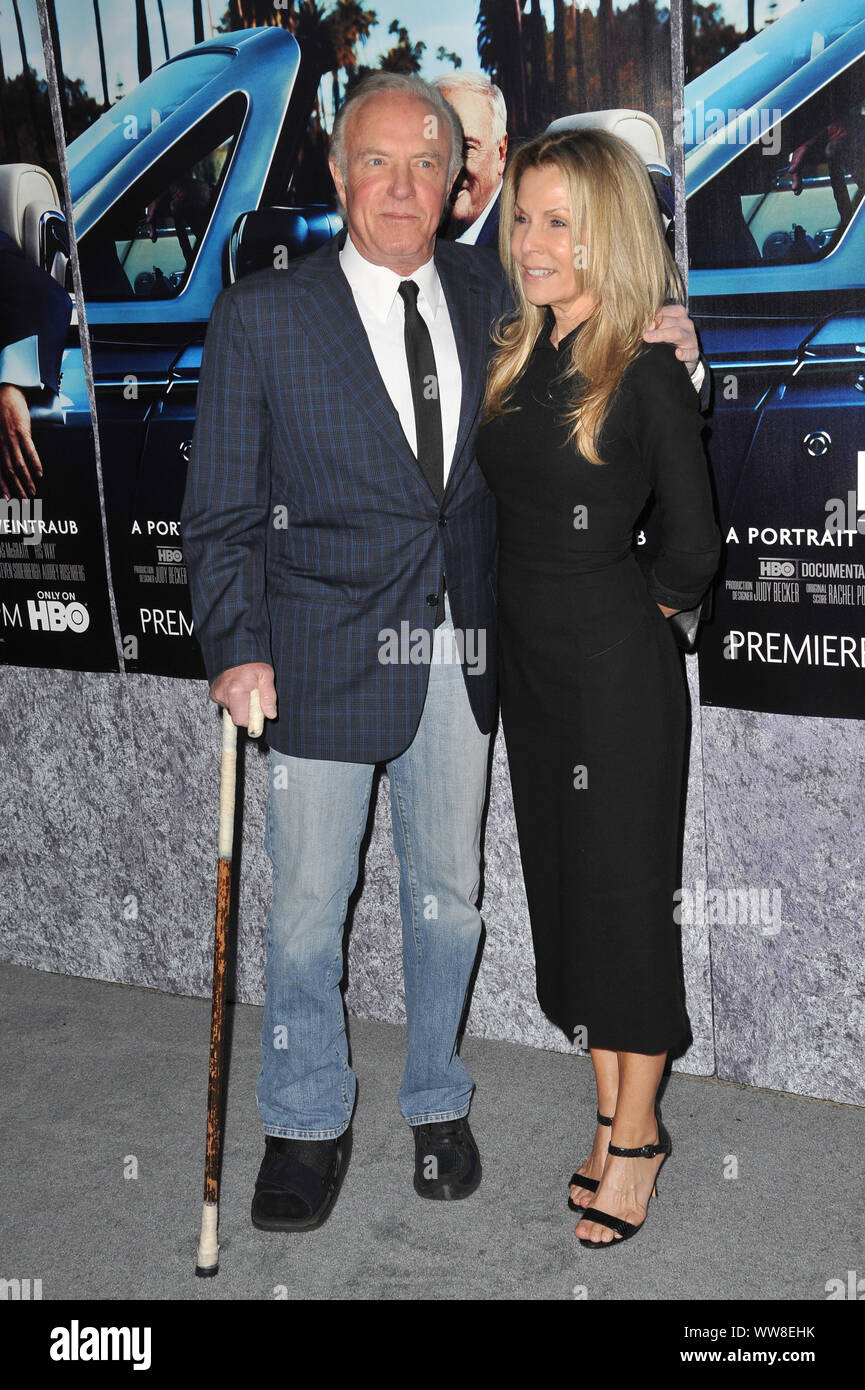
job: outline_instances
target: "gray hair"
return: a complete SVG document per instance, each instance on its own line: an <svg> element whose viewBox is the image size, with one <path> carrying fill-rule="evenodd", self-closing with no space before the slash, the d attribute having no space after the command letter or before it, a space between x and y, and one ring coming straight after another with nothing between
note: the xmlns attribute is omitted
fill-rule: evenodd
<svg viewBox="0 0 865 1390"><path fill-rule="evenodd" d="M492 107L493 136L498 142L505 136L507 129L507 110L504 96L500 88L490 80L486 74L479 72L458 72L442 74L434 79L432 85L440 91L459 90L476 93L487 97Z"/></svg>
<svg viewBox="0 0 865 1390"><path fill-rule="evenodd" d="M382 93L393 92L404 93L427 103L442 120L450 134L450 153L446 184L449 191L456 175L463 164L463 131L456 113L436 88L416 75L387 72L377 72L363 78L350 92L335 118L330 147L330 157L341 173L343 180L347 181L347 158L345 140L346 127L349 119L367 101Z"/></svg>

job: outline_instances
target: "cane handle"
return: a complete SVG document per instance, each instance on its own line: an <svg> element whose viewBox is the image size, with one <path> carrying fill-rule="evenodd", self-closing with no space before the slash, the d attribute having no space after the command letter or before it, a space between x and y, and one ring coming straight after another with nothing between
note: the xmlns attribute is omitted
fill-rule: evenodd
<svg viewBox="0 0 865 1390"><path fill-rule="evenodd" d="M248 727L248 735L252 738L257 738L262 734L264 721L260 701L259 689L256 687L250 691L249 702Z"/></svg>

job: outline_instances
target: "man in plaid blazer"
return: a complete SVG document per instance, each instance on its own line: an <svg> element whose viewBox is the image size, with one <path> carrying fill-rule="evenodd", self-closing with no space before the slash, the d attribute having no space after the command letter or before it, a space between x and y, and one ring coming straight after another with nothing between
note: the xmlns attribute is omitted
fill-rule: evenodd
<svg viewBox="0 0 865 1390"><path fill-rule="evenodd" d="M473 1083L455 1048L479 938L480 828L495 703L496 505L474 457L491 325L511 304L496 257L434 236L463 153L459 120L438 92L416 77L378 73L358 86L342 108L333 134L331 170L347 213L347 234L284 269L265 269L220 292L208 325L182 524L194 616L214 699L245 726L250 689L259 689L271 752L266 841L273 868L273 902L267 924L266 995L258 1101L266 1138L252 1209L253 1224L266 1230L302 1230L320 1225L333 1205L347 1161L356 1082L349 1061L341 994L343 922L356 877L375 764L387 763L400 884L408 1052L398 1103L415 1136L415 1190L421 1196L446 1201L469 1196L481 1180L480 1158L467 1119ZM696 338L681 310L663 330L696 360Z"/></svg>

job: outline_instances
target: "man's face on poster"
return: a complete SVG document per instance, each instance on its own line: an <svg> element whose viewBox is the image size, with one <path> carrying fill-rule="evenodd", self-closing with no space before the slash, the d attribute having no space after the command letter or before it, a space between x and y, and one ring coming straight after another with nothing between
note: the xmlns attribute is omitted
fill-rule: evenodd
<svg viewBox="0 0 865 1390"><path fill-rule="evenodd" d="M441 93L457 113L464 133L466 149L466 170L463 183L453 205L452 220L460 223L464 231L479 217L501 181L505 167L508 139L506 132L498 138L494 132L494 116L492 102L481 92L441 86Z"/></svg>

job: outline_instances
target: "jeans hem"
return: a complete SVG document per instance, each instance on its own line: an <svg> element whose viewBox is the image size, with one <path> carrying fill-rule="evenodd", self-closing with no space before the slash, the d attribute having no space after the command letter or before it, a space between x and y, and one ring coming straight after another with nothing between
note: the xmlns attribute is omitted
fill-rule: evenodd
<svg viewBox="0 0 865 1390"><path fill-rule="evenodd" d="M271 1125L264 1125L264 1134L273 1137L317 1141L331 1140L340 1137L348 1128L351 1122L349 1117L341 1127L327 1130L304 1130L296 1128L278 1127Z"/></svg>
<svg viewBox="0 0 865 1390"><path fill-rule="evenodd" d="M407 1123L411 1126L416 1126L424 1124L450 1121L467 1117L471 1103L467 1103L464 1107L458 1110L422 1114L418 1116L407 1118Z"/></svg>

